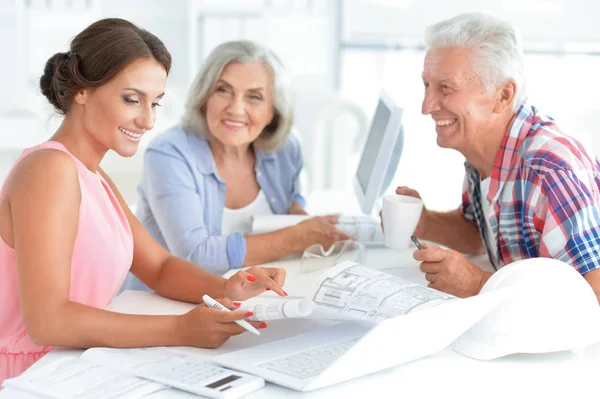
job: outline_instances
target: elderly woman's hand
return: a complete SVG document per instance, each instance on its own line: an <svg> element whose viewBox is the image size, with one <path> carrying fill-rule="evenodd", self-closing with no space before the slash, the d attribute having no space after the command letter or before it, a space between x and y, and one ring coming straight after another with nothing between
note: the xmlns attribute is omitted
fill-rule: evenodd
<svg viewBox="0 0 600 399"><path fill-rule="evenodd" d="M267 290L271 290L281 296L288 296L282 287L285 282L286 270L281 268L270 268L253 266L246 270L241 270L229 278L225 286L225 296L233 300L244 300L260 294Z"/></svg>
<svg viewBox="0 0 600 399"><path fill-rule="evenodd" d="M308 213L304 210L300 204L296 202L292 202L292 204L289 208L287 212L288 214L293 215L308 215Z"/></svg>
<svg viewBox="0 0 600 399"><path fill-rule="evenodd" d="M308 219L294 226L298 239L302 240L304 248L314 244L318 244L322 245L324 249L328 249L333 244L338 241L352 239L349 235L335 227L339 217L336 215L330 215L328 216L319 216Z"/></svg>

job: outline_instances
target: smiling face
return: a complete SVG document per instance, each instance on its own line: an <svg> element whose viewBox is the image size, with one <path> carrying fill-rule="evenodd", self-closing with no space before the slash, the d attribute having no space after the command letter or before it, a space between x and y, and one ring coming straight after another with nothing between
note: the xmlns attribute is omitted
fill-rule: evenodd
<svg viewBox="0 0 600 399"><path fill-rule="evenodd" d="M264 63L248 64L237 62L231 62L224 68L212 94L208 98L205 107L207 124L212 136L226 147L244 147L249 145L257 139L264 129L273 119L274 115L272 75Z"/></svg>
<svg viewBox="0 0 600 399"><path fill-rule="evenodd" d="M82 105L83 126L86 133L90 135L97 148L104 151L111 149L123 156L128 157L134 155L138 148L139 143L144 133L153 128L156 116L156 108L163 95L167 76L164 66L152 58L143 58L132 62L107 83L97 88L83 90L82 94L75 97L75 104Z"/></svg>
<svg viewBox="0 0 600 399"><path fill-rule="evenodd" d="M487 91L481 79L474 73L469 48L435 48L429 50L425 57L424 68L422 76L425 87L425 95L422 106L422 114L431 116L436 123L437 143L440 147L456 149L463 153L474 143L487 140L487 136L497 123L498 102L503 98L498 90Z"/></svg>

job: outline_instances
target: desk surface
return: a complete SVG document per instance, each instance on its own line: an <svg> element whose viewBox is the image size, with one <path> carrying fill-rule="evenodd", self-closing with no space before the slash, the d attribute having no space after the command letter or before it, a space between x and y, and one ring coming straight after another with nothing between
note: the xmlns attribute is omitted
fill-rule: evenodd
<svg viewBox="0 0 600 399"><path fill-rule="evenodd" d="M244 397L251 399L293 397L311 398L360 397L397 397L418 398L444 397L477 398L566 397L586 398L599 397L598 388L594 386L595 374L600 368L600 343L574 353L569 351L549 354L529 355L514 355L487 362L476 361L457 354L449 347L437 354L370 375L308 393L301 393L268 383L265 388ZM310 320L269 321L269 327L258 336L247 333L234 337L220 348L211 350L185 347L179 349L195 356L206 358L270 341L317 329L332 322ZM163 298L155 294L126 291L114 300L108 308L125 313L160 314L177 314L186 312L190 305ZM425 280L412 257L412 251L397 251L376 247L368 249L366 264L415 282L426 284ZM317 274L300 274L299 260L289 259L273 263L273 266L284 267L288 270L288 279L285 287L290 296L305 296ZM54 349L31 368L38 367L62 356L82 354L79 350ZM163 390L148 397L155 398L190 398L195 396L176 390ZM16 398L15 392L7 389L0 392L0 398ZM473 260L480 265L485 263L485 258L479 257ZM266 298L275 294L265 293Z"/></svg>

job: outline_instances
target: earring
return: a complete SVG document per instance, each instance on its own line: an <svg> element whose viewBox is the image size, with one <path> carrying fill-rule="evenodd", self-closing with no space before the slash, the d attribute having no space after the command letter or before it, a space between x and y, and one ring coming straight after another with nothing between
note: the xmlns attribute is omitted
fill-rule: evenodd
<svg viewBox="0 0 600 399"><path fill-rule="evenodd" d="M77 100L78 103L82 104L83 102L83 98L82 97L78 97Z"/></svg>

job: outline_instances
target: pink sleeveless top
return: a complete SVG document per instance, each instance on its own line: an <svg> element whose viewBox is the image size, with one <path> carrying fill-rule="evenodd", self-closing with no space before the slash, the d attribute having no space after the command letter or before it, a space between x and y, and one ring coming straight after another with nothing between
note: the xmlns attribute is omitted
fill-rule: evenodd
<svg viewBox="0 0 600 399"><path fill-rule="evenodd" d="M99 173L92 172L88 169L60 143L50 141L25 150L15 164L34 151L42 149L53 149L65 152L74 160L78 173L81 196L78 226L72 257L71 269L70 300L76 302L103 309L113 298L124 281L133 260L133 236L125 215L117 199L109 186ZM49 351L52 347L36 345L30 339L25 328L20 308L17 267L15 250L0 238L0 384L5 379L18 375ZM2 187L1 197L6 182ZM44 267L53 267L49 264Z"/></svg>

